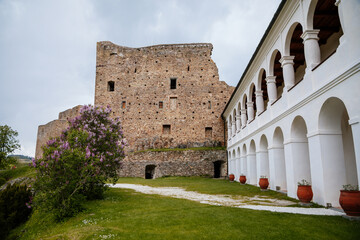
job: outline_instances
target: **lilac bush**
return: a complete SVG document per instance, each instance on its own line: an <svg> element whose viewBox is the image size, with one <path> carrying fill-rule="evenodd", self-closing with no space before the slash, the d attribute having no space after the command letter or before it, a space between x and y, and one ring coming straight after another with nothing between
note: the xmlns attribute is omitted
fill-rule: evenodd
<svg viewBox="0 0 360 240"><path fill-rule="evenodd" d="M88 105L81 108L80 115L69 121L69 127L57 138L49 140L43 148L43 155L41 159L33 160L32 164L37 170L36 181L34 185L35 192L34 205L41 210L49 210L54 211L56 216L60 219L72 215L82 209L82 202L87 199L92 199L101 198L106 187L105 183L108 181L115 183L118 178L117 170L121 167L121 162L125 155L123 150L126 144L119 119L114 119L110 118L111 109L108 107L105 109Z"/></svg>

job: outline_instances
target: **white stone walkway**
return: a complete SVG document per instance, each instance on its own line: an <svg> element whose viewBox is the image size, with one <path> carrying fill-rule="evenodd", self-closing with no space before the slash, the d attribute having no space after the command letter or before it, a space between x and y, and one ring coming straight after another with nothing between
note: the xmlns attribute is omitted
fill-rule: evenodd
<svg viewBox="0 0 360 240"><path fill-rule="evenodd" d="M117 184L113 185L108 185L113 188L118 188L131 189L144 194L153 194L171 197L175 198L186 199L198 202L205 204L221 206L226 206L233 207L250 209L255 210L263 210L275 212L290 213L310 215L317 215L340 216L345 215L344 213L337 211L329 209L321 208L308 208L286 207L283 206L286 205L293 204L292 202L268 198L263 198L258 196L253 198L247 197L236 197L228 195L216 195L204 194L192 191L187 191L181 188L175 187L153 187L141 185L133 184ZM254 202L260 205L250 205L249 202Z"/></svg>

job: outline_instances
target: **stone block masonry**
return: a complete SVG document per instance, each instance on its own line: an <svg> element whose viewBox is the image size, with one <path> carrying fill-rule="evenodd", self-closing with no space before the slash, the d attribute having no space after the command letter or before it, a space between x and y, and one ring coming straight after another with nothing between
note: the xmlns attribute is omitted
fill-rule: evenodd
<svg viewBox="0 0 360 240"><path fill-rule="evenodd" d="M233 87L229 87L225 82L219 81L218 70L211 57L213 45L204 43L194 44L160 45L140 48L131 48L119 46L109 42L98 42L97 47L97 58L95 92L95 105L111 106L113 110L113 115L121 118L126 138L129 143L128 151L137 151L152 148L171 148L178 147L183 148L209 146L224 146L224 127L221 113L233 91Z"/></svg>
<svg viewBox="0 0 360 240"><path fill-rule="evenodd" d="M42 146L44 146L49 139L52 138L60 136L63 130L65 130L68 126L68 119L69 119L73 118L79 114L80 108L83 106L79 105L75 107L59 113L59 118L48 123L44 125L40 125L38 128L37 140L36 147L35 158L41 158L43 152L42 150Z"/></svg>
<svg viewBox="0 0 360 240"><path fill-rule="evenodd" d="M120 171L120 176L137 177L146 177L146 173L151 174L148 178L154 178L166 176L213 176L218 175L219 178L227 175L226 151L222 150L212 150L180 150L157 152L159 151L150 151L130 153L128 155L123 162L122 168Z"/></svg>
<svg viewBox="0 0 360 240"><path fill-rule="evenodd" d="M224 126L221 113L229 98L234 88L219 80L218 70L211 57L213 45L204 43L190 44L160 45L138 48L122 47L106 41L97 43L96 75L95 86L95 106L110 106L113 110L112 117L117 117L121 119L125 137L129 144L126 149L127 156L124 161L120 176L132 176L150 178L164 176L174 176L211 175L218 177L226 175L226 150L215 150L210 148L224 145ZM39 127L36 157L40 156L41 152L40 146L46 143L48 137L52 137L59 133L67 126L65 118L71 116L75 116L76 110L69 110L59 114L59 119ZM179 148L192 148L194 147L211 147L207 150L194 150L161 152L149 151L143 151L148 149Z"/></svg>

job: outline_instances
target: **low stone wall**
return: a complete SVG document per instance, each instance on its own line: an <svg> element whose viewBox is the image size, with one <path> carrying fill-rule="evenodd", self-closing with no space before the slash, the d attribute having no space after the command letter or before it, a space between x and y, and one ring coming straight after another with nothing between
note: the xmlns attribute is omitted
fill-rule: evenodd
<svg viewBox="0 0 360 240"><path fill-rule="evenodd" d="M124 159L122 168L120 171L120 177L141 177L145 178L146 167L151 165L156 168L153 171L153 178L168 176L201 176L205 175L214 176L215 172L215 168L218 168L218 177L225 177L227 174L227 169L226 150L185 150L181 151L175 150L173 151L156 152L151 151L131 153Z"/></svg>

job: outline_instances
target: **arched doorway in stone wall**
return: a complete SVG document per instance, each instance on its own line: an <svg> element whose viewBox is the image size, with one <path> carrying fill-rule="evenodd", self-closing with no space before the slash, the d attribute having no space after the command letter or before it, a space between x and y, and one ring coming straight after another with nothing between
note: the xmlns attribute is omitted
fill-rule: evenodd
<svg viewBox="0 0 360 240"><path fill-rule="evenodd" d="M222 175L224 167L224 161L220 160L213 162L214 166L214 178L218 178L222 177Z"/></svg>
<svg viewBox="0 0 360 240"><path fill-rule="evenodd" d="M147 165L145 168L145 179L154 179L155 177L155 170L156 166L154 165Z"/></svg>

